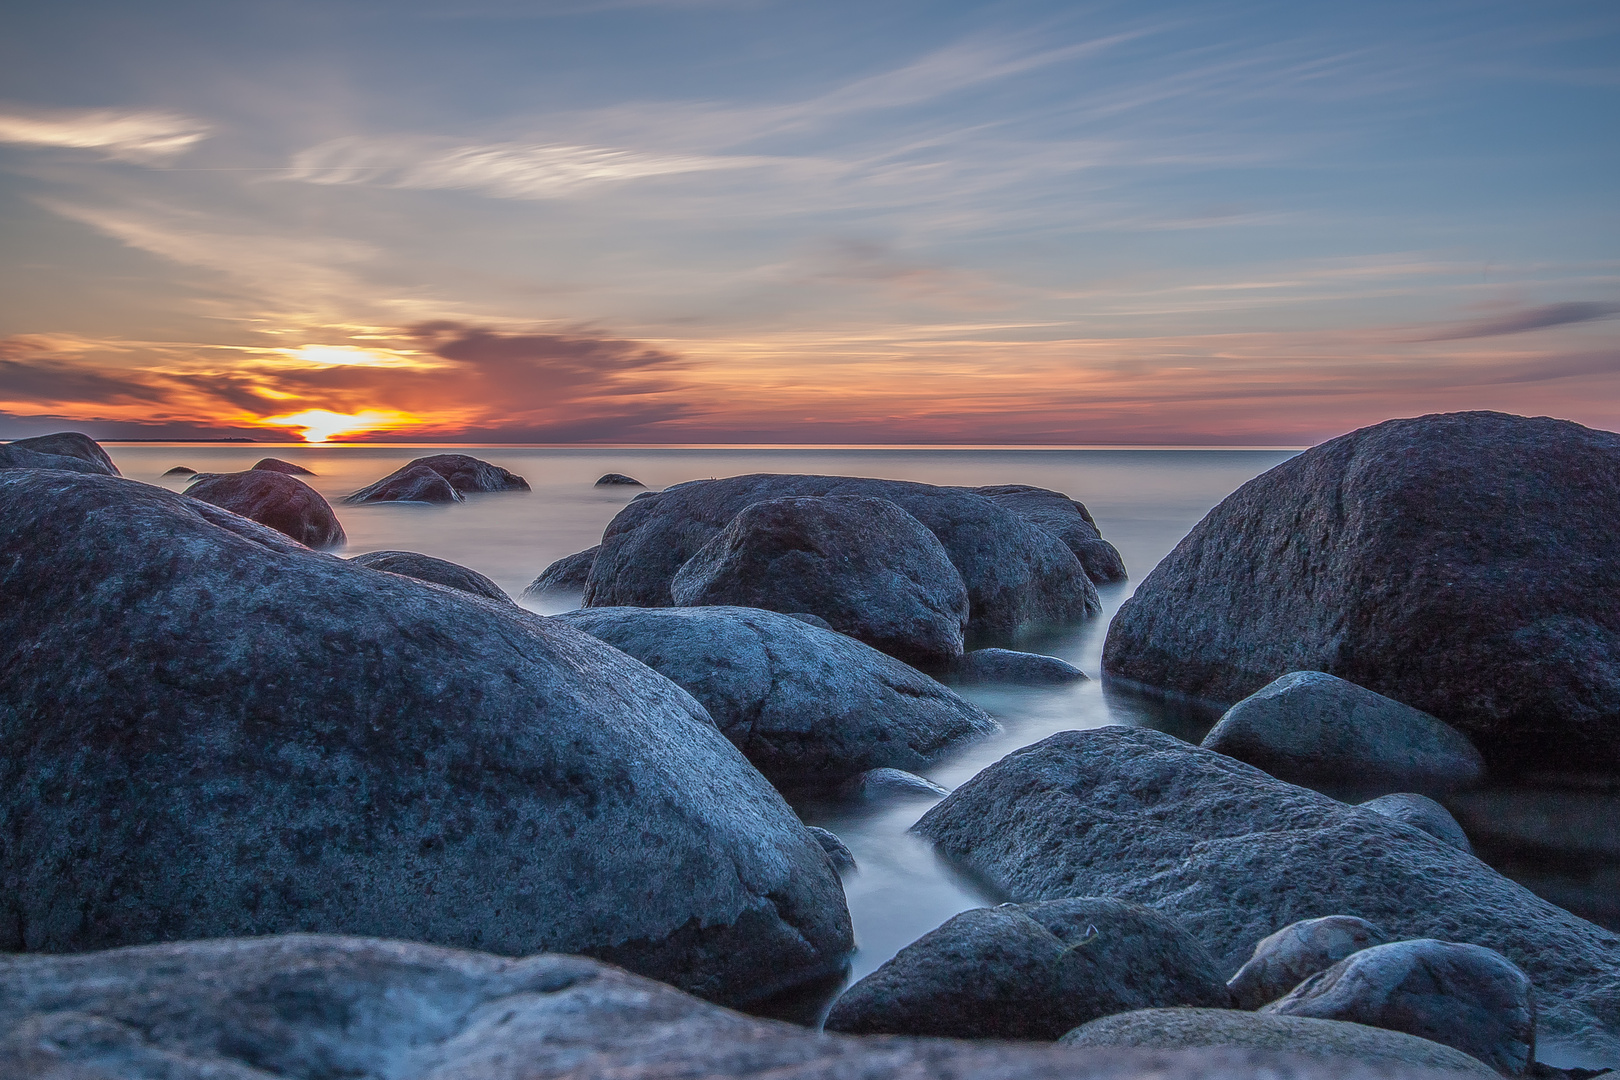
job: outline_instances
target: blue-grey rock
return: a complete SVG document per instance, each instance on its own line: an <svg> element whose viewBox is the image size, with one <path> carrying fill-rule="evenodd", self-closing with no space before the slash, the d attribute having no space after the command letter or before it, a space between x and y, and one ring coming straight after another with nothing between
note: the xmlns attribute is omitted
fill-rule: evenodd
<svg viewBox="0 0 1620 1080"><path fill-rule="evenodd" d="M968 652L954 662L945 674L950 682L968 685L1006 683L1024 685L1062 685L1086 680L1087 676L1079 669L1057 657L997 648L985 648Z"/></svg>
<svg viewBox="0 0 1620 1080"><path fill-rule="evenodd" d="M459 564L413 552L386 550L365 553L348 559L352 563L370 569L384 571L438 584L488 599L503 602L510 602L510 598L496 583L487 577Z"/></svg>
<svg viewBox="0 0 1620 1080"><path fill-rule="evenodd" d="M947 789L919 775L895 768L878 768L864 772L853 778L842 787L841 793L848 798L874 802L903 798L916 798L939 799L949 794Z"/></svg>
<svg viewBox="0 0 1620 1080"><path fill-rule="evenodd" d="M1126 580L1127 572L1117 548L1102 537L1091 514L1084 505L1058 492L1027 485L997 485L964 489L987 498L1056 537L1075 553L1093 582L1099 584L1112 583Z"/></svg>
<svg viewBox="0 0 1620 1080"><path fill-rule="evenodd" d="M406 483L406 475L417 469L426 469L441 476L458 495L506 491L529 491L530 487L524 478L491 463L463 454L441 454L414 459L391 474L347 497L345 501L355 503L386 501L451 501L436 497L406 498L394 492L411 485L426 492L428 485L424 478L416 477Z"/></svg>
<svg viewBox="0 0 1620 1080"><path fill-rule="evenodd" d="M465 502L464 496L441 474L425 466L413 465L401 469L365 488L346 497L343 502L353 504L380 503L411 503L440 504Z"/></svg>
<svg viewBox="0 0 1620 1080"><path fill-rule="evenodd" d="M1429 797L1414 793L1391 793L1363 802L1362 806L1413 826L1425 832L1464 853L1473 854L1473 848L1464 830L1444 806Z"/></svg>
<svg viewBox="0 0 1620 1080"><path fill-rule="evenodd" d="M546 600L554 597L578 595L582 594L598 549L593 547L557 560L547 566L524 590L522 598L532 600Z"/></svg>
<svg viewBox="0 0 1620 1080"><path fill-rule="evenodd" d="M841 873L857 869L856 861L853 854L845 843L834 833L821 827L807 826L807 830L822 847L835 869Z"/></svg>
<svg viewBox="0 0 1620 1080"><path fill-rule="evenodd" d="M1307 979L1357 951L1389 941L1382 930L1365 920L1352 916L1334 915L1296 922L1275 932L1257 943L1250 958L1226 984L1238 1008L1252 1010L1283 996Z"/></svg>
<svg viewBox="0 0 1620 1080"><path fill-rule="evenodd" d="M184 491L185 496L213 505L272 528L311 548L339 547L346 542L346 534L330 505L320 493L296 477L264 470L224 474L197 474Z"/></svg>
<svg viewBox="0 0 1620 1080"><path fill-rule="evenodd" d="M73 431L16 440L0 445L0 469L52 469L98 475L120 476L119 470L99 444L85 435Z"/></svg>
<svg viewBox="0 0 1620 1080"><path fill-rule="evenodd" d="M640 487L645 486L639 481L624 474L610 472L603 475L593 485L599 487L606 486L633 486Z"/></svg>

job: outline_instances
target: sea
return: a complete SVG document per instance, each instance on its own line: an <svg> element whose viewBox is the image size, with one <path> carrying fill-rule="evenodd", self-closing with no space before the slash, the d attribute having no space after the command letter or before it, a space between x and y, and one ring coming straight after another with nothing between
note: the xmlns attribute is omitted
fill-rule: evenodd
<svg viewBox="0 0 1620 1080"><path fill-rule="evenodd" d="M204 472L238 471L269 455L312 470L303 478L331 501L348 535L345 557L377 550L412 550L461 564L490 577L515 598L551 561L597 544L605 526L636 494L686 481L762 472L848 475L966 486L1021 483L1057 490L1085 504L1124 560L1130 580L1099 588L1104 612L1081 626L1023 647L1061 657L1087 673L1089 680L1064 687L972 687L958 689L1001 722L1002 733L964 748L925 773L935 783L951 789L1010 752L1060 731L1116 724L1151 726L1196 742L1216 717L1144 696L1101 679L1100 656L1109 620L1140 582L1207 512L1236 488L1297 453L1288 449L1083 448L621 448L488 445L103 443L125 477L182 491L188 476L165 474L177 465ZM1449 801L1483 858L1551 901L1613 928L1620 928L1620 791L1559 781L1488 790ZM870 804L826 800L795 805L804 822L832 830L849 846L858 865L843 878L857 943L850 979L859 979L958 912L1008 899L955 870L907 830L933 803L925 797ZM470 496L463 505L344 505L340 499L421 455L469 453L524 476L533 490ZM609 472L629 475L646 487L595 487L595 480ZM568 603L524 604L545 615L567 609Z"/></svg>

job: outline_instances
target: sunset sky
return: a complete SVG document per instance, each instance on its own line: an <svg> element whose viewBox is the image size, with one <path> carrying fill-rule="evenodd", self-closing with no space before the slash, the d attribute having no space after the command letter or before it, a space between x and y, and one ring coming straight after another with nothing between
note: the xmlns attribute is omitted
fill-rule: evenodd
<svg viewBox="0 0 1620 1080"><path fill-rule="evenodd" d="M1620 428L1620 5L1611 0L1109 3L720 0L157 0L12 4L0 25L0 439L74 428L102 438L238 436L516 442L1304 445L1389 416L1485 407Z"/></svg>

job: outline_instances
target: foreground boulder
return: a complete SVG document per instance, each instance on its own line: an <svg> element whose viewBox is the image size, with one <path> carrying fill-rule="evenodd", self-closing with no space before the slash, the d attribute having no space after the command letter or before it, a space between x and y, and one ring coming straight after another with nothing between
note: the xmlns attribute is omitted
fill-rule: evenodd
<svg viewBox="0 0 1620 1080"><path fill-rule="evenodd" d="M1394 1080L1447 1074L1340 1059L1305 1062L1274 1053L1099 1051L1064 1047L834 1036L732 1013L646 979L576 956L542 955L516 959L397 941L293 934L269 939L184 942L87 955L0 957L0 1076L78 1080L284 1080L347 1077L387 1077L391 1080L666 1080L701 1077L771 1080L950 1077L965 1080Z"/></svg>
<svg viewBox="0 0 1620 1080"><path fill-rule="evenodd" d="M0 469L52 469L98 475L120 476L119 470L99 444L85 435L73 431L16 440L0 445Z"/></svg>
<svg viewBox="0 0 1620 1080"><path fill-rule="evenodd" d="M391 501L419 501L434 502L457 501L465 494L507 491L529 491L530 487L524 478L496 465L463 454L443 454L414 459L389 475L347 497L345 502L360 503ZM442 478L455 495L454 499L443 498L436 485L422 473L414 470L425 470ZM406 495L406 491L418 492L414 497Z"/></svg>
<svg viewBox="0 0 1620 1080"><path fill-rule="evenodd" d="M250 471L226 474L199 474L185 490L186 496L227 510L274 529L311 548L339 547L346 542L346 535L330 504L313 488L294 477L275 471Z"/></svg>
<svg viewBox="0 0 1620 1080"><path fill-rule="evenodd" d="M1026 901L1084 894L1110 895L1147 904L1184 925L1218 956L1225 971L1236 971L1262 937L1299 920L1333 914L1353 915L1373 923L1393 938L1443 937L1493 948L1523 969L1536 985L1540 1027L1551 1039L1577 1049L1584 1062L1620 1061L1620 936L1549 904L1480 862L1401 822L1274 779L1251 766L1150 730L1114 727L1061 733L1009 755L957 788L914 827L942 851L1016 900Z"/></svg>
<svg viewBox="0 0 1620 1080"><path fill-rule="evenodd" d="M1472 412L1389 421L1319 445L1247 483L1210 512L1140 585L1112 622L1104 652L1104 672L1148 685L1228 704L1289 671L1325 671L1434 715L1468 735L1494 768L1541 766L1612 772L1620 765L1620 558L1612 527L1620 514L1620 435L1557 420Z"/></svg>
<svg viewBox="0 0 1620 1080"><path fill-rule="evenodd" d="M1127 579L1126 569L1116 548L1102 537L1090 513L1084 505L1058 492L1026 485L997 485L964 489L989 499L1058 538L1076 554L1092 581L1098 584L1119 582Z"/></svg>
<svg viewBox="0 0 1620 1080"><path fill-rule="evenodd" d="M1194 937L1165 917L1141 905L1104 898L1086 897L1023 905L1008 904L964 912L900 951L894 958L847 990L835 1003L826 1021L826 1030L857 1034L897 1034L948 1037L1052 1040L1093 1018L1146 1007L1176 1005L1225 1006L1230 1002L1214 959Z"/></svg>
<svg viewBox="0 0 1620 1080"><path fill-rule="evenodd" d="M653 493L644 493L625 506L606 528L584 595L587 606L671 606L670 584L681 566L746 507L760 501L796 496L861 496L892 501L936 535L968 589L970 645L994 644L1042 629L1069 624L1096 614L1102 609L1097 593L1076 556L1060 540L988 499L965 490L898 481L828 476L754 474L717 480L693 481Z"/></svg>
<svg viewBox="0 0 1620 1080"><path fill-rule="evenodd" d="M295 476L317 475L311 470L302 466L276 458L268 457L260 460L251 466L251 470L272 471Z"/></svg>
<svg viewBox="0 0 1620 1080"><path fill-rule="evenodd" d="M178 939L316 930L390 935L516 955L548 949L601 956L720 1001L750 1004L841 970L851 934L840 885L818 843L687 693L645 666L593 638L515 607L309 551L266 527L163 489L112 478L30 471L0 473L0 845L0 951L66 952Z"/></svg>
<svg viewBox="0 0 1620 1080"><path fill-rule="evenodd" d="M352 564L436 583L491 600L509 602L510 598L496 583L487 577L459 564L413 552L385 550L365 553L348 559Z"/></svg>
<svg viewBox="0 0 1620 1080"><path fill-rule="evenodd" d="M544 600L556 597L583 594L598 549L593 547L555 561L546 567L538 577L524 589L523 599Z"/></svg>
<svg viewBox="0 0 1620 1080"><path fill-rule="evenodd" d="M1334 915L1297 922L1277 931L1258 942L1251 957L1226 984L1238 1008L1252 1010L1283 996L1309 978L1356 952L1389 941L1382 930L1365 920L1351 916Z"/></svg>
<svg viewBox="0 0 1620 1080"><path fill-rule="evenodd" d="M677 683L701 702L719 727L771 782L784 789L816 787L871 769L887 767L912 771L923 769L960 744L995 732L999 726L977 707L911 667L854 640L777 613L748 608L591 608L552 617L625 651Z"/></svg>
<svg viewBox="0 0 1620 1080"><path fill-rule="evenodd" d="M926 668L945 667L961 656L969 607L966 587L939 541L912 516L888 500L861 496L775 498L748 505L684 564L671 580L671 597L677 606L729 605L817 615L833 629L916 666Z"/></svg>
<svg viewBox="0 0 1620 1080"><path fill-rule="evenodd" d="M1276 1051L1310 1058L1352 1058L1370 1067L1420 1067L1485 1078L1497 1078L1500 1074L1475 1058L1449 1046L1404 1033L1340 1021L1234 1011L1224 1009L1172 1008L1135 1011L1096 1019L1062 1037L1062 1045L1097 1048L1192 1049L1229 1048Z"/></svg>
<svg viewBox="0 0 1620 1080"><path fill-rule="evenodd" d="M1403 1032L1445 1044L1472 1055L1506 1076L1523 1076L1535 1058L1536 1014L1530 981L1520 969L1492 949L1422 938L1387 944L1356 952L1262 1009L1268 1014L1348 1021Z"/></svg>
<svg viewBox="0 0 1620 1080"><path fill-rule="evenodd" d="M1380 794L1406 790L1442 792L1475 786L1485 778L1483 759L1467 737L1432 716L1342 679L1317 671L1298 671L1283 676L1231 707L1203 740L1202 746L1252 764L1281 779L1307 786Z"/></svg>

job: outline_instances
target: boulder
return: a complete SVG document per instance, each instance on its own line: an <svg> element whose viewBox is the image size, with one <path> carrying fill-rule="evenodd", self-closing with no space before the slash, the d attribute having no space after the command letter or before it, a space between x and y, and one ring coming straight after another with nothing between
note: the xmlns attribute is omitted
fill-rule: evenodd
<svg viewBox="0 0 1620 1080"><path fill-rule="evenodd" d="M186 496L221 508L272 528L311 548L337 547L346 543L346 535L330 505L314 488L292 476L270 471L247 471L227 474L198 474L184 491Z"/></svg>
<svg viewBox="0 0 1620 1080"><path fill-rule="evenodd" d="M1224 971L1237 971L1260 939L1296 921L1332 914L1352 915L1374 923L1393 938L1439 937L1495 948L1535 981L1541 1031L1594 1061L1620 1062L1620 936L1549 904L1479 861L1404 823L1281 781L1245 764L1152 730L1108 727L1059 733L1009 755L963 784L921 818L915 830L988 885L1021 902L1085 894L1109 895L1150 905L1187 927L1219 957Z"/></svg>
<svg viewBox="0 0 1620 1080"><path fill-rule="evenodd" d="M1128 574L1117 549L1102 537L1090 513L1084 505L1058 492L1026 485L997 485L963 489L987 498L1056 537L1075 553L1093 582L1099 584L1126 581Z"/></svg>
<svg viewBox="0 0 1620 1080"><path fill-rule="evenodd" d="M942 798L949 793L947 789L919 775L894 768L878 768L859 774L842 786L839 793L847 798L873 802L884 801L900 798L926 798L932 800Z"/></svg>
<svg viewBox="0 0 1620 1080"><path fill-rule="evenodd" d="M435 583L488 599L503 602L510 602L510 598L497 584L487 577L459 564L413 552L385 550L365 553L348 559L352 564Z"/></svg>
<svg viewBox="0 0 1620 1080"><path fill-rule="evenodd" d="M381 935L517 955L548 949L600 956L723 1002L749 1004L840 972L852 941L840 885L819 845L688 694L639 662L564 624L442 586L378 572L299 546L274 530L165 489L113 478L30 471L0 473L0 951L68 952L180 939L312 930Z"/></svg>
<svg viewBox="0 0 1620 1080"><path fill-rule="evenodd" d="M1213 957L1189 934L1166 917L1140 905L1106 898L1084 897L1024 905L1007 904L964 912L900 951L894 958L847 990L834 1004L826 1022L827 1030L855 1034L898 1034L948 1037L1052 1040L1093 1018L1146 1007L1175 1005L1226 1006L1229 999Z"/></svg>
<svg viewBox="0 0 1620 1080"><path fill-rule="evenodd" d="M1474 1056L1504 1075L1523 1076L1535 1058L1536 1014L1529 977L1496 951L1475 945L1424 939L1396 942L1359 951L1305 982L1286 996L1262 1008L1268 1014L1347 1021L1411 1034L1447 1045Z"/></svg>
<svg viewBox="0 0 1620 1080"><path fill-rule="evenodd" d="M1560 420L1471 412L1390 421L1323 443L1247 483L1210 512L1138 587L1111 624L1103 656L1104 672L1154 687L1231 704L1289 671L1319 669L1434 715L1465 733L1496 769L1547 767L1613 773L1620 765L1620 554L1612 525L1620 513L1620 436Z"/></svg>
<svg viewBox="0 0 1620 1080"><path fill-rule="evenodd" d="M553 617L623 650L677 683L701 701L720 729L778 788L817 788L874 768L923 769L962 743L991 734L999 728L982 710L905 664L849 638L776 613L746 608L589 608Z"/></svg>
<svg viewBox="0 0 1620 1080"><path fill-rule="evenodd" d="M1444 806L1424 795L1413 793L1392 793L1366 801L1361 806L1413 826L1425 832L1464 853L1473 854L1473 848L1464 830Z"/></svg>
<svg viewBox="0 0 1620 1080"><path fill-rule="evenodd" d="M986 498L967 491L899 481L827 476L755 474L716 480L694 481L639 496L624 507L608 526L585 593L587 606L671 606L670 583L683 564L748 506L759 501L795 496L860 496L890 500L935 534L966 584L969 598L969 644L999 644L1042 629L1070 624L1101 612L1100 600L1077 558L1061 541Z"/></svg>
<svg viewBox="0 0 1620 1080"><path fill-rule="evenodd" d="M347 502L399 501L398 497L389 498L384 493L397 486L406 474L417 468L427 469L443 477L458 494L510 491L529 491L530 487L525 479L501 467L464 454L441 454L414 459L393 473L349 496ZM422 501L447 501L439 498Z"/></svg>
<svg viewBox="0 0 1620 1080"><path fill-rule="evenodd" d="M554 561L524 589L523 599L541 600L556 596L579 594L583 592L598 550L594 547Z"/></svg>
<svg viewBox="0 0 1620 1080"><path fill-rule="evenodd" d="M97 475L120 476L119 470L99 444L85 435L73 431L16 440L0 445L0 469L52 469Z"/></svg>
<svg viewBox="0 0 1620 1080"><path fill-rule="evenodd" d="M610 472L603 475L593 485L599 487L606 486L632 486L641 487L645 486L640 481L623 474Z"/></svg>
<svg viewBox="0 0 1620 1080"><path fill-rule="evenodd" d="M1203 740L1204 747L1247 762L1291 783L1376 794L1410 790L1441 792L1475 786L1485 778L1484 761L1467 737L1430 715L1342 679L1317 671L1296 671L1283 676L1231 707Z"/></svg>
<svg viewBox="0 0 1620 1080"><path fill-rule="evenodd" d="M90 1080L251 1080L386 1077L390 1080L671 1080L679 1077L754 1080L953 1077L961 1080L1419 1080L1444 1074L1398 1065L1363 1065L1347 1059L1308 1061L1264 1051L1159 1052L889 1038L864 1039L822 1034L798 1026L739 1015L644 978L577 956L543 955L517 959L406 942L313 935L183 942L84 955L0 957L0 1074Z"/></svg>
<svg viewBox="0 0 1620 1080"><path fill-rule="evenodd" d="M1359 950L1386 943L1389 939L1382 930L1365 920L1353 916L1336 915L1300 921L1279 930L1258 942L1250 958L1226 984L1239 1009L1253 1010L1285 995L1307 979Z"/></svg>
<svg viewBox="0 0 1620 1080"><path fill-rule="evenodd" d="M967 652L953 663L944 674L950 682L967 685L1010 683L1026 685L1060 685L1088 680L1080 669L1056 657L997 648L986 648Z"/></svg>
<svg viewBox="0 0 1620 1080"><path fill-rule="evenodd" d="M417 465L404 468L361 490L345 497L344 502L353 504L391 502L426 503L457 503L465 501L463 495L440 474L427 467Z"/></svg>
<svg viewBox="0 0 1620 1080"><path fill-rule="evenodd" d="M260 460L251 466L251 470L273 471L289 475L304 476L318 475L311 470L299 465L276 458L267 457Z"/></svg>
<svg viewBox="0 0 1620 1080"><path fill-rule="evenodd" d="M834 630L830 623L818 615L806 612L790 612L784 613L788 617L818 628L830 631Z"/></svg>
<svg viewBox="0 0 1620 1080"><path fill-rule="evenodd" d="M941 668L961 656L968 613L968 590L935 535L889 500L855 496L772 498L751 504L685 562L671 581L670 594L677 607L728 605L819 615L834 629L920 668Z"/></svg>
<svg viewBox="0 0 1620 1080"><path fill-rule="evenodd" d="M197 470L184 466L175 466L165 471L162 476L171 476L182 475L187 476L196 474Z"/></svg>
<svg viewBox="0 0 1620 1080"><path fill-rule="evenodd" d="M845 843L834 832L815 826L807 826L807 830L823 848L835 870L840 872L851 871L857 868L853 854Z"/></svg>
<svg viewBox="0 0 1620 1080"><path fill-rule="evenodd" d="M1340 1021L1250 1013L1223 1009L1170 1008L1133 1011L1096 1019L1066 1034L1059 1042L1063 1045L1092 1048L1136 1048L1166 1050L1225 1048L1278 1051L1311 1058L1347 1058L1375 1068L1415 1067L1469 1075L1492 1080L1500 1075L1474 1057L1448 1046L1404 1033Z"/></svg>

